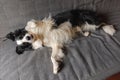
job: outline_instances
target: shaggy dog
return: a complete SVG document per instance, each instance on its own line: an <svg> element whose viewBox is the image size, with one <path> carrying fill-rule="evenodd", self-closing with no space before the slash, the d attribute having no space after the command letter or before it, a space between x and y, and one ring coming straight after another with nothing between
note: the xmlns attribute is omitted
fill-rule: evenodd
<svg viewBox="0 0 120 80"><path fill-rule="evenodd" d="M59 14L56 14L58 15L52 17L50 16L41 20L35 21L37 20L32 20L28 21L26 26L24 31L26 32L22 38L16 39L15 39L17 43L20 47L20 49L18 46L18 49L16 51L21 54L24 50L24 49L28 48L28 45L30 46L29 49L32 45L32 49L36 49L40 48L44 46L51 47L52 49L51 59L53 64L53 73L55 74L59 73L58 72L61 68L61 64L63 63L63 59L65 54L64 54L62 49L64 46L64 44L66 44L70 42L74 37L76 37L78 32L84 35L85 36L89 36L89 34L93 31L97 30L98 29L102 29L107 33L110 35L113 35L115 32L115 30L113 26L111 25L107 25L102 23L98 16L95 12L88 10L73 10L69 11L63 12ZM8 35L8 38L11 39L11 35L14 39L15 38L17 37L12 35L16 35L16 33L12 33ZM23 51L21 51L21 45L26 45L23 49Z"/></svg>

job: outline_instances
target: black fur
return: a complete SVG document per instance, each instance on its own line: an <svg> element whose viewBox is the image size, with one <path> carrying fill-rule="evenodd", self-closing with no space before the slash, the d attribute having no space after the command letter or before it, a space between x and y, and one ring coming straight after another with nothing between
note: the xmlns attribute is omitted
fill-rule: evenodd
<svg viewBox="0 0 120 80"><path fill-rule="evenodd" d="M11 32L7 34L6 37L7 38L13 41L15 41L15 36L13 32Z"/></svg>
<svg viewBox="0 0 120 80"><path fill-rule="evenodd" d="M20 29L19 29L14 32L11 32L6 35L6 39L7 38L13 41L20 40L24 37L27 32L24 28ZM28 50L32 50L32 46L31 43L25 42L23 44L16 46L16 53L18 54L22 54L24 51Z"/></svg>
<svg viewBox="0 0 120 80"><path fill-rule="evenodd" d="M16 48L16 53L20 54L18 55L23 54L23 52L28 50L32 50L32 46L31 43L28 43L26 42L21 45L18 45Z"/></svg>
<svg viewBox="0 0 120 80"><path fill-rule="evenodd" d="M60 13L54 16L53 17L53 18L55 21L57 25L59 25L64 22L66 21L70 21L73 27L76 26L80 26L86 23L84 22L87 22L89 24L99 25L101 23L101 19L100 18L97 14L96 12L89 10L81 10L75 9L77 10L72 10Z"/></svg>
<svg viewBox="0 0 120 80"><path fill-rule="evenodd" d="M6 35L6 39L7 38L11 40L14 41L21 36L24 36L27 32L23 27L22 29L18 29L13 32L11 32Z"/></svg>

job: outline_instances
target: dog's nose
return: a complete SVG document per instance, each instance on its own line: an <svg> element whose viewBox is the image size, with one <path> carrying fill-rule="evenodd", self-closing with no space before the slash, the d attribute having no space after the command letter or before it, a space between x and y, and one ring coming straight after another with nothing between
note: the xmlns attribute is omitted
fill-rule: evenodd
<svg viewBox="0 0 120 80"><path fill-rule="evenodd" d="M16 49L16 53L20 55L21 54L23 54L24 50L21 46L17 46Z"/></svg>

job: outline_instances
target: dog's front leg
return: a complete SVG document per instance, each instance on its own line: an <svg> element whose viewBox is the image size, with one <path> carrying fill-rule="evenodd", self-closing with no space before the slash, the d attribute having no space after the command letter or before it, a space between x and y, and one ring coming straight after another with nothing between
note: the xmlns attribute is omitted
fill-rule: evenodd
<svg viewBox="0 0 120 80"><path fill-rule="evenodd" d="M58 44L54 44L52 47L52 51L51 60L53 64L53 73L56 74L61 70L63 64L63 60L64 54L62 50L62 46L61 48Z"/></svg>

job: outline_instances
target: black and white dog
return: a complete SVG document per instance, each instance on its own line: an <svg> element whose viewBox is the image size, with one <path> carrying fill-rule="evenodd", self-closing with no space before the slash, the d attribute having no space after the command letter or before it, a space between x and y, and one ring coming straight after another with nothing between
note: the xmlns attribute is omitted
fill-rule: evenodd
<svg viewBox="0 0 120 80"><path fill-rule="evenodd" d="M16 47L16 51L18 54L22 54L25 50L32 49L36 49L40 48L44 46L51 47L52 49L51 59L53 64L53 73L56 74L57 74L60 69L61 63L63 63L63 60L64 54L62 50L63 46L64 48L64 44L65 44L72 40L76 36L78 32L83 34L84 36L88 36L91 32L96 30L98 29L102 29L107 33L112 36L116 31L112 25L109 25L103 24L102 19L101 21L99 17L94 11L86 10L70 10L72 11L68 11L60 13L55 16L52 17L50 16L41 20L32 20L28 21L26 26L25 29L20 29L15 31L8 34L7 37L8 38L16 42L18 46Z"/></svg>

